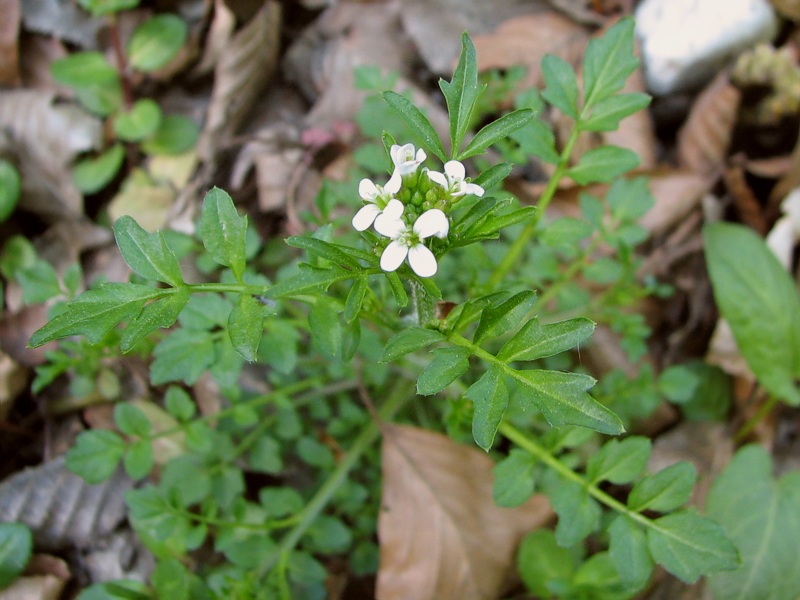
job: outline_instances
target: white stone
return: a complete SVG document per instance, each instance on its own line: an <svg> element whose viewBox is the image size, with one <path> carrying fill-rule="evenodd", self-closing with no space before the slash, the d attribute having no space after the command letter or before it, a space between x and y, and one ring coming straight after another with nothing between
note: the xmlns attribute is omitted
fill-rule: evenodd
<svg viewBox="0 0 800 600"><path fill-rule="evenodd" d="M778 31L778 18L769 0L644 0L636 10L637 33L640 43L648 90L657 95L663 95L700 86L743 51L759 42L770 41Z"/></svg>

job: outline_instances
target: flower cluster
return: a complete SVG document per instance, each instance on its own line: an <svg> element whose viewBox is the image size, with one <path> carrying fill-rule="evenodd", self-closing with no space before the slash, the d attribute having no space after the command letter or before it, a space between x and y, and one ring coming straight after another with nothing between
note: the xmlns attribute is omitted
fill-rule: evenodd
<svg viewBox="0 0 800 600"><path fill-rule="evenodd" d="M467 194L482 196L485 191L479 186L466 180L464 165L457 161L449 161L444 166L444 174L419 167L427 158L425 150L415 148L412 144L393 145L389 152L394 165L392 176L384 186L377 185L369 179L362 179L359 185L359 194L366 204L353 217L352 224L356 230L363 231L374 225L375 231L391 240L381 254L380 267L387 272L395 271L407 258L412 269L419 277L431 277L437 272L436 258L424 241L429 238L445 239L449 232L449 220L444 211Z"/></svg>

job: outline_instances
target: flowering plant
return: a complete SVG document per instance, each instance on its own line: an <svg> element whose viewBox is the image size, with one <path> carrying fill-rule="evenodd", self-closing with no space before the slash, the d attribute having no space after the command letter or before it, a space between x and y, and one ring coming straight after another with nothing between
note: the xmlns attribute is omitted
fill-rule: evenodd
<svg viewBox="0 0 800 600"><path fill-rule="evenodd" d="M30 341L32 347L75 334L98 344L116 331L123 352L142 347L161 329L180 326L156 343L150 368L151 385L194 384L205 371L212 371L230 403L216 414L199 418L184 389L170 386L164 406L172 426L157 425L139 405L122 401L114 413L119 432L93 430L82 433L67 459L70 467L94 483L110 477L121 460L130 476L145 479L158 464L153 442L180 432L177 454L164 461L161 479L126 494L134 526L161 560L154 582L180 582L184 598L207 585L222 597L242 597L240 586L287 598L311 581L321 590L326 571L314 557L348 550L363 507L335 495L386 423L415 398L443 393L442 426L459 438L464 421L474 444L498 458L493 493L498 505L510 507L526 503L537 487L548 494L559 521L554 533L527 539L522 550L533 553L564 545L569 561L585 554L585 539L608 526L593 547L603 546L590 560L555 579L520 561L520 569L529 589L540 595L563 589L565 597L631 597L646 586L657 563L685 582L738 565L737 551L716 523L685 507L697 475L690 464L643 475L651 449L647 437L601 438L621 435L635 413L619 409L614 395L592 397L593 377L557 360L590 339L596 323L585 317L544 315L581 273L589 279L596 249L605 242L619 253L614 291L631 289L636 270L633 261L621 264L643 237L635 222L652 203L645 180L619 178L639 163L633 151L613 146L596 147L575 160L572 154L580 133L615 129L621 119L648 105L649 96L619 92L638 63L633 54L633 22L626 18L590 44L583 65L583 90L571 65L551 55L541 65L546 87L527 104L484 126L464 144L480 91L474 45L465 33L453 80L439 82L450 114L449 151L426 116L402 94L385 92L382 98L399 115L417 144L398 144L388 132L382 138L390 176L384 185L363 177L357 187L363 205L348 220L360 237L355 243L333 239L334 224L324 223L313 233L287 238L287 245L304 251L303 261L276 273L274 282L249 268L247 225L228 194L215 188L205 196L197 228L206 256L223 270L219 283L188 283L174 248L163 233L148 233L128 216L113 225L117 245L131 269L148 283L103 283L68 302ZM499 187L514 165L502 161L469 178L464 162L509 139L553 168L537 207L520 205ZM283 474L283 455L321 469L324 481L304 500L289 484L261 489L258 503L246 495L242 463L277 477ZM586 194L581 200L582 218L544 224L544 213L563 177L580 184L611 183L605 202ZM537 293L529 251L537 243L570 250L574 262ZM209 538L233 566L214 582L202 583L181 562ZM324 402L312 404L304 394L340 393L341 377L352 377L370 415L354 419L351 399L332 421ZM274 390L247 398L236 383L244 362L266 360ZM574 121L573 129L560 151L551 128L537 116L546 103ZM318 426L348 449L338 459L319 441L313 424L304 430L296 411L301 406L321 415ZM489 266L464 285L457 277L433 277L450 266L442 258L453 250L452 258L464 270L475 256ZM301 364L295 348L310 333L309 350L327 359ZM625 502L607 491L607 483L631 488ZM441 161L442 172L425 167L429 154ZM594 453L575 450L592 439ZM368 387L384 400L373 407ZM388 363L401 364L389 378ZM324 511L338 501L335 515ZM371 541L375 529L362 532Z"/></svg>

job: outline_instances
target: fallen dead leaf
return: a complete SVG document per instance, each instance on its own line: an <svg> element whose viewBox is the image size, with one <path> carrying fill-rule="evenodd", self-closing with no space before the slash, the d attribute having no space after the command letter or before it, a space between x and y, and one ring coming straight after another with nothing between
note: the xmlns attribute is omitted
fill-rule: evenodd
<svg viewBox="0 0 800 600"><path fill-rule="evenodd" d="M19 207L54 220L79 217L83 212L83 200L72 179L70 165L78 153L100 148L101 142L102 126L99 120L75 106L54 104L54 93L31 90L0 92L0 155L10 156L19 169L22 182L22 190Z"/></svg>
<svg viewBox="0 0 800 600"><path fill-rule="evenodd" d="M0 421L5 420L16 399L26 387L28 382L29 377L28 370L23 367L0 349Z"/></svg>
<svg viewBox="0 0 800 600"><path fill-rule="evenodd" d="M0 85L12 86L20 83L19 62L19 29L21 17L20 0L0 0L0 15L4 15L0 23Z"/></svg>
<svg viewBox="0 0 800 600"><path fill-rule="evenodd" d="M0 485L0 522L24 522L33 531L36 548L46 550L59 550L68 546L87 547L98 538L111 532L125 517L126 509L123 497L124 492L132 486L132 482L121 470L102 484L90 485L66 468L63 457L59 457L41 465L21 471L5 479Z"/></svg>
<svg viewBox="0 0 800 600"><path fill-rule="evenodd" d="M239 127L276 69L278 53L280 47L281 3L268 1L248 24L233 36L216 64L213 90L204 128L198 143L198 154L202 160L208 161L214 157L222 145L226 144Z"/></svg>
<svg viewBox="0 0 800 600"><path fill-rule="evenodd" d="M64 2L60 0L25 0L21 2L24 30L44 34L76 45L84 49L94 49L97 45L97 37L99 30L104 26L105 20L92 18L88 12L80 8L77 2Z"/></svg>
<svg viewBox="0 0 800 600"><path fill-rule="evenodd" d="M146 230L152 232L162 228L166 222L167 216L176 196L174 189L168 185L156 182L142 170L134 170L124 183L121 190L111 201L108 206L109 217L113 221L124 215L130 215Z"/></svg>
<svg viewBox="0 0 800 600"><path fill-rule="evenodd" d="M511 509L497 507L492 500L493 462L487 455L474 448L458 444L443 435L408 426L385 425L382 455L383 489L382 508L378 524L381 554L377 583L377 597L384 600L413 598L417 600L452 598L463 600L499 598L513 569L517 544L525 533L550 521L553 515L545 496L536 496L523 506Z"/></svg>
<svg viewBox="0 0 800 600"><path fill-rule="evenodd" d="M523 65L528 69L523 85L541 87L543 83L540 66L541 61L545 54L555 54L572 64L576 64L582 55L589 38L588 31L568 18L555 12L549 11L523 15L502 22L493 32L475 35L473 39L476 50L479 70L506 69L515 65Z"/></svg>
<svg viewBox="0 0 800 600"><path fill-rule="evenodd" d="M396 3L402 6L401 16L404 28L416 45L420 55L430 70L436 74L450 76L460 51L460 41L462 32L467 31L474 35L491 32L501 23L524 14L551 11L545 0L494 0L490 3L483 0L404 0ZM543 32L532 29L528 34L533 38Z"/></svg>
<svg viewBox="0 0 800 600"><path fill-rule="evenodd" d="M702 199L712 182L708 178L687 170L666 169L655 171L649 175L651 193L655 200L655 204L644 216L639 223L653 235L659 235L671 229L682 221L688 213L700 205Z"/></svg>
<svg viewBox="0 0 800 600"><path fill-rule="evenodd" d="M792 20L796 21L800 21L800 0L771 0L771 2L778 12Z"/></svg>
<svg viewBox="0 0 800 600"><path fill-rule="evenodd" d="M213 16L205 39L202 56L193 71L194 76L199 76L209 73L213 70L231 39L235 30L236 20L234 13L228 8L224 0L215 0Z"/></svg>
<svg viewBox="0 0 800 600"><path fill-rule="evenodd" d="M746 179L742 158L736 156L732 158L732 164L726 167L723 172L723 179L737 209L738 214L744 224L752 228L763 236L767 230L767 224L762 207Z"/></svg>
<svg viewBox="0 0 800 600"><path fill-rule="evenodd" d="M722 71L697 98L686 121L679 132L678 137L677 154L679 165L702 175L710 175L721 169L726 157L737 115L741 95L738 89L729 82L728 72Z"/></svg>

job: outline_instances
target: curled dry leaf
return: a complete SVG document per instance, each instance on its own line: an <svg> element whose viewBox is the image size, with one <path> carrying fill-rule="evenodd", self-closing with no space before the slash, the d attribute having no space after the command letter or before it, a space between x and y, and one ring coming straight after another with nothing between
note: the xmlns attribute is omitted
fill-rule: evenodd
<svg viewBox="0 0 800 600"><path fill-rule="evenodd" d="M20 0L0 0L0 14L2 18L0 22L0 85L15 85L19 83L19 49L18 42L20 21L21 17Z"/></svg>
<svg viewBox="0 0 800 600"><path fill-rule="evenodd" d="M541 87L543 83L540 66L541 61L545 54L555 54L575 65L582 55L589 37L588 32L572 20L552 11L522 15L505 21L490 33L475 35L473 39L476 49L479 70L484 71L490 69L506 69L515 65L526 66L527 75L523 85Z"/></svg>
<svg viewBox="0 0 800 600"><path fill-rule="evenodd" d="M408 426L385 425L382 455L383 487L382 508L378 524L381 553L376 595L381 599L410 598L417 600L452 598L466 600L499 598L514 567L514 557L518 542L525 533L550 521L553 514L546 499L539 495L516 509L498 508L492 500L493 461L477 449L456 443L443 435Z"/></svg>
<svg viewBox="0 0 800 600"><path fill-rule="evenodd" d="M700 205L701 199L708 189L711 183L708 178L687 170L674 170L670 169L657 171L650 174L650 189L656 203L644 216L639 223L653 235L659 235L668 231L683 221L687 214Z"/></svg>
<svg viewBox="0 0 800 600"><path fill-rule="evenodd" d="M736 120L740 99L740 91L730 83L727 72L721 72L697 98L686 121L678 134L678 142L677 153L679 165L702 175L710 175L719 170L724 163Z"/></svg>
<svg viewBox="0 0 800 600"><path fill-rule="evenodd" d="M472 36L493 31L500 23L524 14L551 11L546 0L494 0L490 3L483 0L403 0L401 16L405 30L419 49L419 53L431 71L440 75L447 75L451 73L460 51L460 38L463 31L469 31ZM539 30L531 30L528 35L535 37L543 33Z"/></svg>
<svg viewBox="0 0 800 600"><path fill-rule="evenodd" d="M732 162L734 163L724 169L723 178L743 223L749 226L763 236L767 230L767 225L762 207L746 179L742 160L734 156Z"/></svg>
<svg viewBox="0 0 800 600"><path fill-rule="evenodd" d="M228 8L224 0L215 0L213 16L203 46L203 52L198 64L192 72L197 76L210 73L218 62L226 47L229 44L235 30L236 20L234 13Z"/></svg>
<svg viewBox="0 0 800 600"><path fill-rule="evenodd" d="M224 52L220 56L215 68L214 85L205 125L198 144L198 155L205 161L211 160L217 153L220 146L226 143L237 130L275 71L280 44L281 4L270 0L259 10L248 24L232 37Z"/></svg>
<svg viewBox="0 0 800 600"><path fill-rule="evenodd" d="M0 485L0 521L7 522L19 521L28 525L34 533L34 540L38 549L55 551L69 546L88 547L99 538L110 533L125 517L126 511L123 496L124 492L132 486L132 482L121 470L102 484L90 485L65 467L63 456L41 465L21 471L3 481Z"/></svg>
<svg viewBox="0 0 800 600"><path fill-rule="evenodd" d="M106 22L102 19L92 18L89 13L81 8L77 2L64 2L60 0L22 0L21 5L24 30L47 35L76 45L85 49L97 48L97 34Z"/></svg>
<svg viewBox="0 0 800 600"><path fill-rule="evenodd" d="M102 126L98 119L71 105L55 105L53 93L25 90L0 93L0 156L10 157L19 169L22 181L21 208L52 219L79 217L83 212L81 195L72 180L70 164L77 154L99 148L101 144Z"/></svg>

